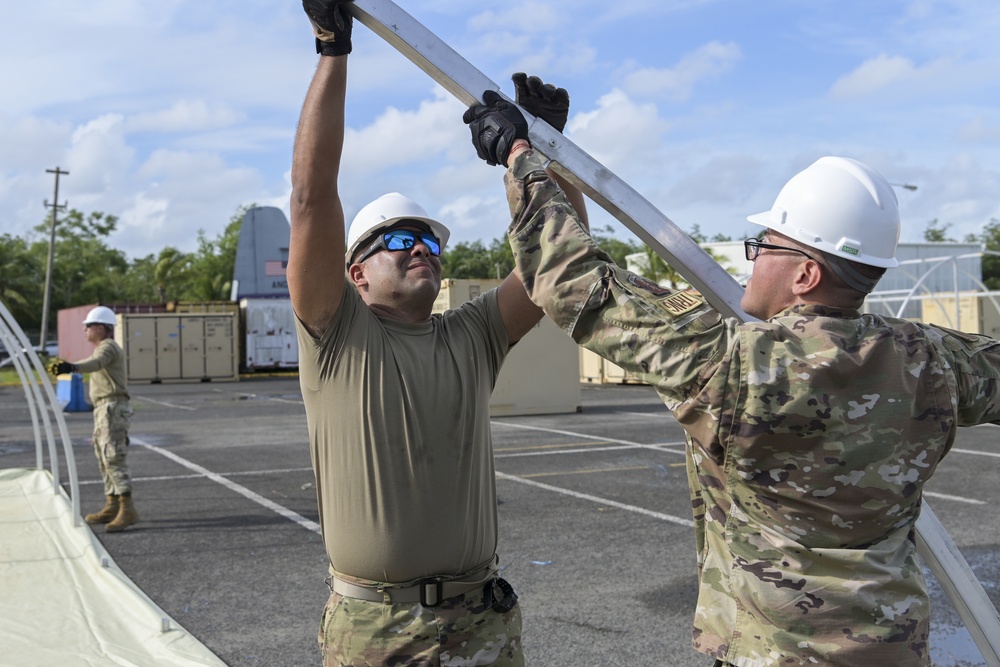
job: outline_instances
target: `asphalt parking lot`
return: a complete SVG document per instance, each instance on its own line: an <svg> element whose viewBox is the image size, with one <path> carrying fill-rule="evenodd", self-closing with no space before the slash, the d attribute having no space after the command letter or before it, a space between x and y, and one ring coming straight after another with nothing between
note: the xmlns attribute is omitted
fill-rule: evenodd
<svg viewBox="0 0 1000 667"><path fill-rule="evenodd" d="M244 379L237 383L133 385L132 467L140 522L121 535L96 532L118 565L158 604L232 667L319 665L315 636L327 592L325 555L319 533L304 414L296 377ZM492 421L498 473L501 562L521 598L528 663L548 667L605 665L703 667L711 662L690 649L690 622L695 601L694 541L683 462L683 433L649 387L632 385L583 385L581 413L497 418ZM928 499L995 603L1000 606L1000 522L995 511L1000 501L1000 427L985 426L964 430L928 488ZM30 421L20 387L0 387L0 468L32 467L35 455ZM934 606L933 656L938 667L985 664L955 613L931 577ZM80 475L83 512L95 510L104 501L90 442L91 414L66 413Z"/></svg>

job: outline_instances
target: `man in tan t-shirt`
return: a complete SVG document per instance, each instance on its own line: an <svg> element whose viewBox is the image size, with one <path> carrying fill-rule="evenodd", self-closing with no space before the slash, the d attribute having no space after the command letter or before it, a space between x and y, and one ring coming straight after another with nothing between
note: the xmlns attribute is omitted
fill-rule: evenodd
<svg viewBox="0 0 1000 667"><path fill-rule="evenodd" d="M430 314L441 285L441 255L450 230L401 193L387 193L360 210L345 237L345 219L337 184L344 137L344 111L351 19L338 0L305 0L304 5L316 31L319 62L301 113L292 161L291 232L287 278L298 329L300 382L306 410L322 532L330 563L332 593L324 614L319 639L325 666L405 664L523 665L520 610L512 587L497 576L497 506L489 417L489 396L508 349L540 321L541 311L531 304L519 279L512 273L495 289L445 314ZM583 199L575 189L570 196L578 203Z"/></svg>
<svg viewBox="0 0 1000 667"><path fill-rule="evenodd" d="M109 308L100 305L90 311L84 321L86 339L97 348L90 357L73 364L57 358L50 366L50 371L55 375L74 372L90 373L90 396L94 412L94 426L93 443L103 480L106 499L105 505L100 511L84 516L88 524L106 524L106 532L121 532L138 520L138 514L133 504L131 478L126 459L129 443L128 433L133 412L129 402L123 350L114 340L115 313Z"/></svg>

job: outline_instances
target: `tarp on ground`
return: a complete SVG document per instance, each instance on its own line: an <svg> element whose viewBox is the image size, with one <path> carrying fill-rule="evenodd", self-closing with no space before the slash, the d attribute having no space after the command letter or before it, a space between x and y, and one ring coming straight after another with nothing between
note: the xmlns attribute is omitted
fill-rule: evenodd
<svg viewBox="0 0 1000 667"><path fill-rule="evenodd" d="M74 526L69 499L62 490L54 490L50 472L42 470L0 469L0 664L21 667L110 667L225 667L225 663L163 611L122 572L87 525Z"/></svg>

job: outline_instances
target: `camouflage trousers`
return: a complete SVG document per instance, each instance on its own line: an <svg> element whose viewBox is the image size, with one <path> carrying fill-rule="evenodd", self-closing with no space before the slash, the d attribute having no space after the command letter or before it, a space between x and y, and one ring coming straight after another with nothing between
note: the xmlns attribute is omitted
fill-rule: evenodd
<svg viewBox="0 0 1000 667"><path fill-rule="evenodd" d="M523 667L520 606L516 605L506 613L495 612L485 599L483 591L478 590L444 600L436 607L425 607L417 603L386 604L332 594L324 610L319 637L324 667L387 667L391 666L444 667L470 667L488 665L500 667ZM495 592L499 599L503 593Z"/></svg>
<svg viewBox="0 0 1000 667"><path fill-rule="evenodd" d="M93 443L96 456L104 483L105 495L116 495L131 494L131 478L126 461L126 457L129 440L128 433L133 411L128 401L99 401L95 404L93 415L94 422Z"/></svg>

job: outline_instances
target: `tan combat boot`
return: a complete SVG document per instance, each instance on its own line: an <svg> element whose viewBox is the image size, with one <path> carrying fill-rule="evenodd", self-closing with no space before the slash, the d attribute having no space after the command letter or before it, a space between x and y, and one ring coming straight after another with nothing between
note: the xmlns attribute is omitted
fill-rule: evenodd
<svg viewBox="0 0 1000 667"><path fill-rule="evenodd" d="M115 519L119 512L119 496L115 495L106 495L106 505L96 513L89 514L84 517L87 524L103 524L108 523Z"/></svg>
<svg viewBox="0 0 1000 667"><path fill-rule="evenodd" d="M131 494L125 494L120 497L120 503L117 515L106 527L106 532L120 532L125 530L125 528L135 523L139 517L132 500Z"/></svg>

